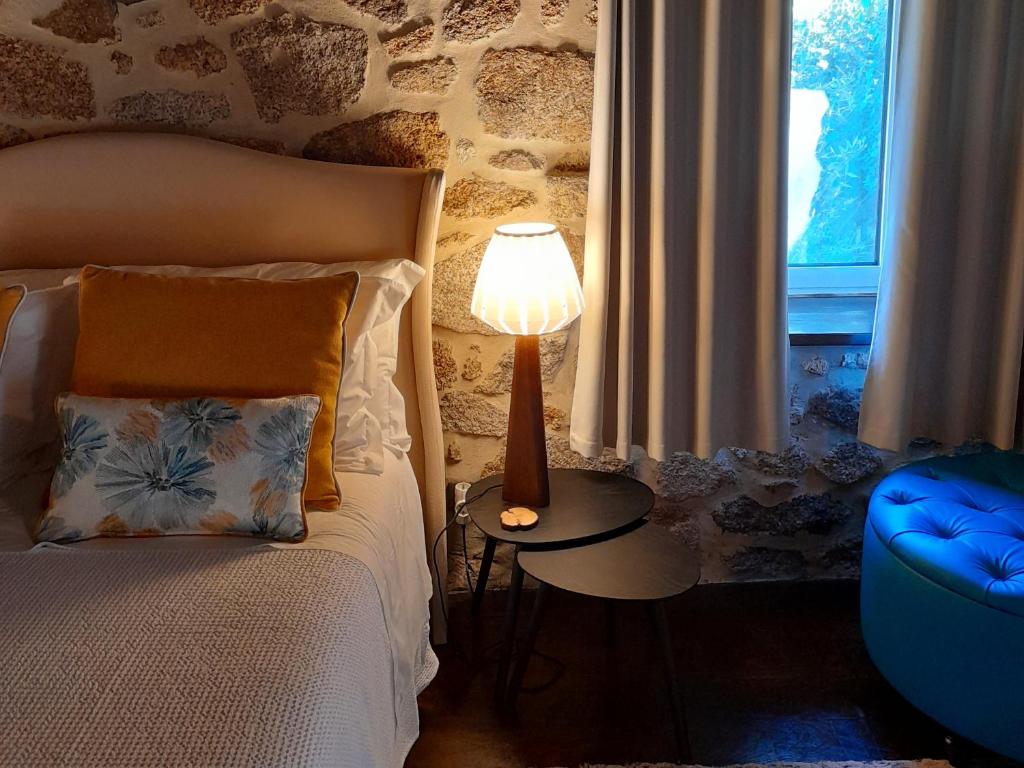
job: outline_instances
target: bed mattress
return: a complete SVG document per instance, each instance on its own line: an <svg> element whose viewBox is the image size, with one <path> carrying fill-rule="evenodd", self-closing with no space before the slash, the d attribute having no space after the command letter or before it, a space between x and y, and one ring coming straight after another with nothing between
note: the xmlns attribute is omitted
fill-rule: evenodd
<svg viewBox="0 0 1024 768"><path fill-rule="evenodd" d="M28 477L0 492L0 645L6 651L0 678L0 734L0 765L263 765L400 766L418 733L417 695L436 673L436 660L427 641L430 588L417 486L408 458L388 455L382 475L340 473L344 502L339 512L309 512L310 536L300 544L270 544L256 539L206 536L92 540L67 546L32 545L30 530L47 478Z"/></svg>

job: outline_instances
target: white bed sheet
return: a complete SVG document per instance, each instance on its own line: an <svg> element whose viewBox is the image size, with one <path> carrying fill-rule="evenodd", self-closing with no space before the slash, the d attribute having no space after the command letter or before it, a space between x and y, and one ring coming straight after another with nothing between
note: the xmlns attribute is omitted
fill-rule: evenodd
<svg viewBox="0 0 1024 768"><path fill-rule="evenodd" d="M359 559L371 573L378 587L394 663L395 714L418 718L415 698L437 672L437 660L429 644L429 602L433 587L427 563L420 496L409 458L385 452L382 474L337 473L344 500L339 511L307 511L309 535L301 544L271 543L256 538L215 536L183 536L93 539L68 545L76 549L105 550L258 548L263 547L320 549L345 553ZM23 551L34 547L31 534L50 476L37 474L23 477L0 490L0 551ZM36 546L49 547L61 545L43 544Z"/></svg>

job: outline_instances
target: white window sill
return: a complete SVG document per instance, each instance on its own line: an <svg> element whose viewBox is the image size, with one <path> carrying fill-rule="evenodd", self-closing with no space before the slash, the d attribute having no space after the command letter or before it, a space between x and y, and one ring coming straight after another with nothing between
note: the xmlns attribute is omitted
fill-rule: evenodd
<svg viewBox="0 0 1024 768"><path fill-rule="evenodd" d="M877 291L880 275L880 267L876 265L861 265L839 266L817 265L819 266L790 266L787 271L788 292L791 297L800 296L821 296L825 297L874 295Z"/></svg>
<svg viewBox="0 0 1024 768"><path fill-rule="evenodd" d="M870 344L874 317L876 299L875 295L850 295L846 296L790 296L788 303L788 326L791 346L849 346Z"/></svg>

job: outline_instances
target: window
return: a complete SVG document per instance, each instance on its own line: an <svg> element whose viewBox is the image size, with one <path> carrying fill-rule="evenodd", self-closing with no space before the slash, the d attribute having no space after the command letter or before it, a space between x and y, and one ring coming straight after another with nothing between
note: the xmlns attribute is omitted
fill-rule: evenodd
<svg viewBox="0 0 1024 768"><path fill-rule="evenodd" d="M879 226L887 115L892 0L793 0L793 36L789 135L788 226L789 287L791 296L828 296L876 293L879 274Z"/></svg>

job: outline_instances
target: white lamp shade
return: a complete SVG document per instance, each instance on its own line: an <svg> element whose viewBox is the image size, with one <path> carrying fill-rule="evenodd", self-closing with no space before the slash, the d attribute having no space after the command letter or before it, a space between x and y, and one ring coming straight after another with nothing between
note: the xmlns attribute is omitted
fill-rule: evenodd
<svg viewBox="0 0 1024 768"><path fill-rule="evenodd" d="M566 245L555 225L543 223L504 224L496 228L484 255L473 293L471 311L474 316L499 332L516 335L532 335L550 333L564 328L580 315L584 306L582 289Z"/></svg>

